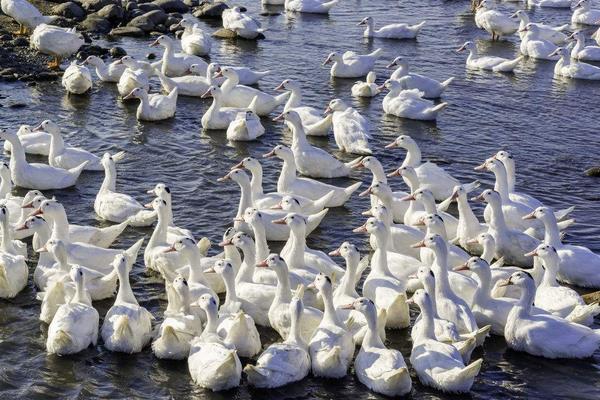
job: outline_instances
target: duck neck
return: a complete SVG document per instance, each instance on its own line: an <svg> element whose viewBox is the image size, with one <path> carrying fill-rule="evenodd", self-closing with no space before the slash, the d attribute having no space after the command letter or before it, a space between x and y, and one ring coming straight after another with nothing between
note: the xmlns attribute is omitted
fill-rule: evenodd
<svg viewBox="0 0 600 400"><path fill-rule="evenodd" d="M359 262L358 257L347 257L346 260L346 270L339 284L338 289L343 294L350 297L358 297L356 289L356 285L359 277L356 276Z"/></svg>
<svg viewBox="0 0 600 400"><path fill-rule="evenodd" d="M421 152L419 147L415 145L411 145L406 147L407 154L401 166L404 167L411 167L415 168L421 165Z"/></svg>
<svg viewBox="0 0 600 400"><path fill-rule="evenodd" d="M281 193L287 193L290 185L296 180L297 173L295 161L292 156L289 160L287 157L283 161L282 168L278 179L277 186L277 191Z"/></svg>
<svg viewBox="0 0 600 400"><path fill-rule="evenodd" d="M507 176L507 181L508 189L509 193L513 193L515 190L516 177L515 164L514 160L512 158L508 158L503 161L503 164L505 168Z"/></svg>
<svg viewBox="0 0 600 400"><path fill-rule="evenodd" d="M58 212L50 218L53 226L52 233L51 237L54 239L58 239L66 242L70 242L69 227L68 220L66 214L63 209L63 212Z"/></svg>
<svg viewBox="0 0 600 400"><path fill-rule="evenodd" d="M257 200L261 198L264 194L263 187L263 172L261 167L257 168L253 168L251 171L251 179L250 183L252 195L252 200L255 205Z"/></svg>
<svg viewBox="0 0 600 400"><path fill-rule="evenodd" d="M185 315L191 315L190 303L190 299L189 290L184 291L186 292L181 293L180 298L181 296L181 312Z"/></svg>
<svg viewBox="0 0 600 400"><path fill-rule="evenodd" d="M582 50L585 48L585 44L584 40L582 36L578 36L576 40L576 43L572 50L572 53L577 54Z"/></svg>
<svg viewBox="0 0 600 400"><path fill-rule="evenodd" d="M108 191L114 192L116 189L116 180L117 176L116 167L113 162L109 162L104 168L105 175L101 186L99 191L100 193Z"/></svg>
<svg viewBox="0 0 600 400"><path fill-rule="evenodd" d="M544 267L544 272L542 280L540 286L555 287L559 286L557 282L558 260L552 259L548 256L545 260L540 260Z"/></svg>
<svg viewBox="0 0 600 400"><path fill-rule="evenodd" d="M433 277L429 276L423 283L424 288L426 292L429 296L431 301L433 317L435 318L439 318L437 310L436 296L435 289L435 280Z"/></svg>
<svg viewBox="0 0 600 400"><path fill-rule="evenodd" d="M255 269L256 259L255 253L253 244L242 248L243 256L243 261L238 272L236 276L236 283L244 282L251 283L253 282L253 277Z"/></svg>
<svg viewBox="0 0 600 400"><path fill-rule="evenodd" d="M323 300L324 308L323 318L320 324L334 325L341 328L345 329L338 316L334 305L333 298L332 289L330 285L326 285L319 291Z"/></svg>
<svg viewBox="0 0 600 400"><path fill-rule="evenodd" d="M82 279L76 279L75 282L75 293L71 301L69 302L74 303L79 303L83 304L90 305L90 301L88 297L87 295L86 297L86 291L84 285L84 280Z"/></svg>
<svg viewBox="0 0 600 400"><path fill-rule="evenodd" d="M6 138L11 145L11 150L10 165L11 171L15 171L15 168L27 163L25 155L25 152L20 140L17 136L10 136Z"/></svg>
<svg viewBox="0 0 600 400"><path fill-rule="evenodd" d="M377 348L381 349L385 348L383 343L379 334L377 323L377 311L375 306L368 308L365 312L365 318L367 322L367 330L363 339L362 346L364 348Z"/></svg>
<svg viewBox="0 0 600 400"><path fill-rule="evenodd" d="M145 91L142 91L142 93L139 97L140 101L140 105L138 107L137 111L138 115L143 114L148 114L150 111L150 106L149 102L148 95Z"/></svg>
<svg viewBox="0 0 600 400"><path fill-rule="evenodd" d="M374 253L375 262L372 266L372 271L377 273L379 275L388 276L392 276L388 266L387 253L387 248L388 240L387 235L385 232L376 235L377 248L375 252L378 256L376 258Z"/></svg>
<svg viewBox="0 0 600 400"><path fill-rule="evenodd" d="M290 241L291 248L288 265L289 269L302 269L305 265L304 260L304 256L306 245L305 232L305 228L298 226L290 230L290 235L288 240Z"/></svg>
<svg viewBox="0 0 600 400"><path fill-rule="evenodd" d="M372 162L373 165L369 168L373 176L372 181L372 185L375 185L377 183L382 183L387 184L387 178L382 166L381 163L377 162Z"/></svg>
<svg viewBox="0 0 600 400"><path fill-rule="evenodd" d="M188 249L188 253L186 258L188 259L190 271L188 280L191 285L196 284L207 285L204 273L202 269L201 260L201 256L200 249L194 245L192 249Z"/></svg>
<svg viewBox="0 0 600 400"><path fill-rule="evenodd" d="M293 108L300 107L301 105L302 97L300 89L296 88L290 90L291 93L284 107L284 112L286 112Z"/></svg>
<svg viewBox="0 0 600 400"><path fill-rule="evenodd" d="M516 310L516 316L520 318L530 315L532 306L535 298L535 294L536 290L534 280L528 280L525 285L521 289L521 294L519 299L513 310Z"/></svg>
<svg viewBox="0 0 600 400"><path fill-rule="evenodd" d="M491 264L495 255L495 249L492 245L491 241L487 240L482 244L483 251L480 257L480 258L484 260L488 263Z"/></svg>
<svg viewBox="0 0 600 400"><path fill-rule="evenodd" d="M239 219L242 218L246 209L252 206L251 188L250 183L244 180L239 182L238 183L240 187L240 191L241 191L237 214L235 217Z"/></svg>
<svg viewBox="0 0 600 400"><path fill-rule="evenodd" d="M287 267L281 267L276 270L278 281L275 296L272 304L290 303L292 299L291 285L289 278L289 272Z"/></svg>
<svg viewBox="0 0 600 400"><path fill-rule="evenodd" d="M0 184L0 199L4 199L10 196L12 191L12 183L10 175L10 171L9 173L8 170L6 175L1 177Z"/></svg>
<svg viewBox="0 0 600 400"><path fill-rule="evenodd" d="M236 87L239 83L239 79L235 79L231 77L227 77L221 86L221 89L223 93L228 93Z"/></svg>
<svg viewBox="0 0 600 400"><path fill-rule="evenodd" d="M544 240L545 244L555 247L557 249L562 246L562 242L560 236L560 231L557 223L556 218L552 211L549 211L542 219L545 229L545 233Z"/></svg>
<svg viewBox="0 0 600 400"><path fill-rule="evenodd" d="M468 202L466 194L462 194L457 199L457 205L459 216L459 224L464 223L468 231L474 233L478 231L479 227L479 221L470 206ZM471 238L466 238L467 240Z"/></svg>
<svg viewBox="0 0 600 400"><path fill-rule="evenodd" d="M50 227L47 222L38 227L35 232L32 239L32 247L36 250L42 248L47 242L50 239L51 233ZM49 256L45 254L47 253L43 253L39 256L45 258Z"/></svg>
<svg viewBox="0 0 600 400"><path fill-rule="evenodd" d="M68 257L66 253L66 251L58 251L58 252L54 254L54 257L59 270L63 272L67 273L70 271L70 267L68 263Z"/></svg>
<svg viewBox="0 0 600 400"><path fill-rule="evenodd" d="M225 296L225 300L223 306L227 305L232 304L239 301L236 290L235 285L235 280L234 276L229 274L230 273L225 272L222 276L224 283L226 291Z"/></svg>
<svg viewBox="0 0 600 400"><path fill-rule="evenodd" d="M139 305L135 297L132 289L130 284L128 272L122 271L118 271L119 287L116 299L115 304L124 303Z"/></svg>
<svg viewBox="0 0 600 400"><path fill-rule="evenodd" d="M254 233L255 241L255 257L257 261L266 259L270 253L266 237L266 233L264 225L262 221L251 224Z"/></svg>
<svg viewBox="0 0 600 400"><path fill-rule="evenodd" d="M448 272L448 264L447 260L448 256L446 249L435 248L433 250L435 255L435 259L431 267L434 272L435 276L435 283L436 297L441 297L446 298L452 296L452 291L449 283Z"/></svg>
<svg viewBox="0 0 600 400"><path fill-rule="evenodd" d="M292 132L293 139L292 143L292 147L297 149L310 146L306 138L305 132L301 124L300 124L295 121L286 121Z"/></svg>
<svg viewBox="0 0 600 400"><path fill-rule="evenodd" d="M174 55L173 48L171 44L170 43L166 43L162 46L164 46L164 50L162 60L162 66L161 70L163 74L167 75L167 67L169 64Z"/></svg>
<svg viewBox="0 0 600 400"><path fill-rule="evenodd" d="M478 305L483 306L491 299L491 272L488 268L478 270L477 277L479 281L476 289L474 294L473 303Z"/></svg>
<svg viewBox="0 0 600 400"><path fill-rule="evenodd" d="M492 170L495 176L495 181L494 190L499 193L503 203L506 203L510 201L509 196L508 186L508 182L506 170L502 164L501 166L499 162L497 167Z"/></svg>
<svg viewBox="0 0 600 400"><path fill-rule="evenodd" d="M364 32L364 36L368 37L372 37L374 32L373 23L372 21L368 21L366 24L365 30Z"/></svg>
<svg viewBox="0 0 600 400"><path fill-rule="evenodd" d="M403 174L402 176L403 180L410 190L410 193L412 193L419 189L420 183L416 174L410 174Z"/></svg>
<svg viewBox="0 0 600 400"><path fill-rule="evenodd" d="M434 312L433 310L432 299L428 298L425 298L421 307L421 333L420 340L437 340L435 334Z"/></svg>
<svg viewBox="0 0 600 400"><path fill-rule="evenodd" d="M205 311L207 318L207 320L206 325L202 334L215 334L217 333L218 323L218 318L217 311L216 307L213 307L209 306Z"/></svg>
<svg viewBox="0 0 600 400"><path fill-rule="evenodd" d="M50 134L50 139L49 156L48 154L49 160L54 160L55 157L63 153L65 149L64 142L59 131L54 133Z"/></svg>
<svg viewBox="0 0 600 400"><path fill-rule="evenodd" d="M392 74L391 79L397 80L409 74L408 65L402 62L398 64L396 69Z"/></svg>
<svg viewBox="0 0 600 400"><path fill-rule="evenodd" d="M8 252L9 254L16 255L14 246L12 240L12 233L10 225L8 219L4 218L1 222L2 232L2 237L0 240L0 249L4 252Z"/></svg>
<svg viewBox="0 0 600 400"><path fill-rule="evenodd" d="M304 346L307 345L301 333L301 327L299 319L301 315L294 313L291 315L290 328L288 337L284 342L291 343L295 343L300 344Z"/></svg>
<svg viewBox="0 0 600 400"><path fill-rule="evenodd" d="M157 212L157 223L154 230L148 243L148 247L153 247L167 242L167 236L168 226L166 221L166 217L163 209Z"/></svg>
<svg viewBox="0 0 600 400"><path fill-rule="evenodd" d="M499 231L506 231L507 227L504 216L502 210L502 205L500 199L495 199L489 203L490 208L491 206L491 211L490 224L493 228Z"/></svg>

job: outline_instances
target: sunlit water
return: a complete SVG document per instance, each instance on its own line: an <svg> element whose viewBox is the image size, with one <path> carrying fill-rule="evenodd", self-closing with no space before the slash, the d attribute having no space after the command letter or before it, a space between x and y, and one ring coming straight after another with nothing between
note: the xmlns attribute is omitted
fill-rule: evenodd
<svg viewBox="0 0 600 400"><path fill-rule="evenodd" d="M474 172L472 168L499 149L509 149L517 160L519 188L557 208L574 205L577 222L565 239L600 252L600 210L598 180L584 176L583 170L599 162L598 111L599 82L563 82L552 78L553 62L524 61L515 75L466 72L464 67L465 55L453 52L466 40L475 40L481 53L512 57L517 53L516 41L492 43L485 33L476 29L466 1L378 2L343 0L329 16L289 15L259 17L268 30L264 41L215 41L211 60L273 72L259 86L268 93L285 78L297 79L302 85L305 104L324 109L328 101L336 96L348 101L372 122L372 147L389 171L400 164L404 151L385 151L382 146L401 134L409 134L419 142L425 158L435 160L464 182L480 179L488 186L493 176ZM181 96L174 120L158 123L137 123L134 105L119 102L115 86L97 83L89 96L67 96L57 82L30 88L17 84L1 84L4 104L26 102L27 109L0 108L1 125L13 130L21 123L34 124L49 117L61 124L66 141L98 153L127 150L127 158L118 165L118 189L145 201L151 199L144 193L158 182L168 183L174 194L175 222L217 242L236 211L239 190L236 184L215 181L244 156L260 156L279 142L289 143L289 133L279 124L263 118L267 133L255 143L228 144L223 132L201 132L200 119L209 102ZM133 356L111 353L99 345L72 357L48 356L45 351L46 326L38 321L39 307L32 281L15 299L0 301L0 388L3 398L171 398L247 399L252 397L287 398L376 398L351 375L341 380L306 379L299 383L268 392L250 389L244 382L240 388L218 395L193 386L185 362L166 362L156 359L149 349ZM364 53L383 47L385 58L377 63L378 83L389 74L384 65L399 54L410 60L412 70L443 80L453 75L457 78L443 98L450 105L436 123L415 122L382 115L381 97L357 101L349 95L354 80L330 80L328 68L319 66L330 51L354 50ZM514 395L525 398L599 398L600 352L590 359L579 361L549 361L508 350L503 339L492 337L472 357L486 360L471 390L474 398L501 398ZM354 196L345 207L331 210L320 227L309 238L310 246L329 251L345 240L351 240L367 252L366 239L350 232L364 221L359 213L368 207L368 200ZM84 172L76 187L54 193L66 207L71 223L99 224L91 206L104 174ZM377 26L394 22L428 21L418 41L363 40L357 22L367 15L373 16ZM157 317L157 324L166 305L163 285L157 277L146 273L140 257L132 272L132 286L139 301ZM532 10L532 20L559 25L569 21L569 10ZM389 346L400 349L408 360L411 346L408 330L389 332ZM147 54L149 40L125 40L116 43L138 57ZM267 191L273 190L281 162L272 159L264 162ZM116 246L124 248L152 230L129 228ZM420 385L413 372L414 398L438 398L447 397ZM354 157L337 154L333 140L314 141L347 161ZM264 346L278 339L274 331L260 330ZM112 299L94 304L102 317L111 305ZM245 4L255 16L261 9L256 1ZM501 8L513 13L518 3L504 3ZM357 173L352 179L365 179L364 189L371 178ZM334 182L345 186L352 181L341 179ZM205 27L211 31L219 27L212 22ZM404 185L397 179L391 183L399 189Z"/></svg>

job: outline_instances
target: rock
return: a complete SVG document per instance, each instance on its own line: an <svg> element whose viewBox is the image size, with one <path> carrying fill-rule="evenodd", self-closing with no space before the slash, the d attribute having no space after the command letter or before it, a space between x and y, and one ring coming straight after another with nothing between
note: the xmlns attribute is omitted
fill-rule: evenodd
<svg viewBox="0 0 600 400"><path fill-rule="evenodd" d="M116 24L122 21L124 14L123 8L120 5L110 4L103 7L103 8L96 12L96 16L97 15L110 21L111 23Z"/></svg>
<svg viewBox="0 0 600 400"><path fill-rule="evenodd" d="M27 104L23 103L13 103L9 105L9 108L14 109L19 109L26 108L27 106Z"/></svg>
<svg viewBox="0 0 600 400"><path fill-rule="evenodd" d="M167 27L169 27L169 31L171 27L177 25L181 20L181 18L177 18L169 15L166 20L164 24Z"/></svg>
<svg viewBox="0 0 600 400"><path fill-rule="evenodd" d="M222 13L225 10L229 8L224 2L218 2L213 4L209 3L204 3L202 4L194 10L193 15L198 18L205 19L221 19Z"/></svg>
<svg viewBox="0 0 600 400"><path fill-rule="evenodd" d="M166 13L161 10L154 10L137 17L131 20L126 26L137 27L141 29L146 32L154 30L157 25L162 24L166 21L167 17Z"/></svg>
<svg viewBox="0 0 600 400"><path fill-rule="evenodd" d="M121 3L116 0L79 0L80 4L81 4L82 8L88 12L94 12L98 11L107 5Z"/></svg>
<svg viewBox="0 0 600 400"><path fill-rule="evenodd" d="M107 33L111 31L112 25L106 18L102 18L95 14L89 14L86 19L79 24L79 28L88 32Z"/></svg>
<svg viewBox="0 0 600 400"><path fill-rule="evenodd" d="M228 29L222 28L213 33L212 36L220 38L233 38L237 37L237 34L233 31Z"/></svg>
<svg viewBox="0 0 600 400"><path fill-rule="evenodd" d="M157 5L161 8L166 12L172 12L187 13L189 10L189 6L185 4L180 0L155 0L151 3Z"/></svg>
<svg viewBox="0 0 600 400"><path fill-rule="evenodd" d="M29 46L29 40L23 37L17 37L11 42L14 47L24 47Z"/></svg>
<svg viewBox="0 0 600 400"><path fill-rule="evenodd" d="M83 60L87 58L87 57L91 55L100 56L104 56L108 55L109 51L109 50L100 46L96 45L83 45L78 52L76 57L79 59Z"/></svg>
<svg viewBox="0 0 600 400"><path fill-rule="evenodd" d="M197 0L183 0L183 3L189 6L190 7L195 7L199 5L199 1Z"/></svg>
<svg viewBox="0 0 600 400"><path fill-rule="evenodd" d="M155 4L151 3L147 3L145 4L140 4L138 7L139 9L145 11L143 12L147 12L157 10L161 10L163 9L159 6Z"/></svg>
<svg viewBox="0 0 600 400"><path fill-rule="evenodd" d="M144 14L145 14L145 12L139 9L136 9L129 12L128 19L131 20L135 18Z"/></svg>
<svg viewBox="0 0 600 400"><path fill-rule="evenodd" d="M113 58L120 58L127 55L127 53L122 47L116 46L109 49L109 55Z"/></svg>
<svg viewBox="0 0 600 400"><path fill-rule="evenodd" d="M146 58L149 60L153 60L157 58L156 54L151 52L146 55Z"/></svg>
<svg viewBox="0 0 600 400"><path fill-rule="evenodd" d="M125 6L126 11L131 11L135 10L139 8L137 2L131 1L129 2L127 2Z"/></svg>
<svg viewBox="0 0 600 400"><path fill-rule="evenodd" d="M109 36L120 36L137 37L141 37L145 36L145 31L137 27L130 26L127 26L123 27L118 27L113 29L109 32Z"/></svg>
<svg viewBox="0 0 600 400"><path fill-rule="evenodd" d="M8 41L12 40L12 35L11 35L7 33L5 34L0 35L0 40L3 41Z"/></svg>
<svg viewBox="0 0 600 400"><path fill-rule="evenodd" d="M67 17L58 16L53 20L52 25L53 25L65 28L74 26L75 24L73 19L65 18Z"/></svg>
<svg viewBox="0 0 600 400"><path fill-rule="evenodd" d="M61 16L79 21L83 20L85 18L86 14L85 10L78 4L74 2L71 1L57 5L52 8L52 14Z"/></svg>
<svg viewBox="0 0 600 400"><path fill-rule="evenodd" d="M17 72L18 71L14 68L6 68L0 71L0 76L4 77L7 76L14 76Z"/></svg>
<svg viewBox="0 0 600 400"><path fill-rule="evenodd" d="M594 177L600 177L600 167L593 167L588 169L584 172L587 176Z"/></svg>
<svg viewBox="0 0 600 400"><path fill-rule="evenodd" d="M597 292L594 292L582 295L582 297L585 303L587 304L591 304L596 302L600 302L600 291L595 291Z"/></svg>

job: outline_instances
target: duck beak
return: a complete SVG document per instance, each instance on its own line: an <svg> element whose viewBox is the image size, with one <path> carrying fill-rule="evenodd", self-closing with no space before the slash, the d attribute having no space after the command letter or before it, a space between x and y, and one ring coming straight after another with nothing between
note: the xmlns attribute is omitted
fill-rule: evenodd
<svg viewBox="0 0 600 400"><path fill-rule="evenodd" d="M373 215L373 214L371 210L366 210L361 213L361 215L369 217L372 217Z"/></svg>
<svg viewBox="0 0 600 400"><path fill-rule="evenodd" d="M38 254L39 253L48 252L47 248L48 247L44 246L42 248L35 250Z"/></svg>
<svg viewBox="0 0 600 400"><path fill-rule="evenodd" d="M453 191L452 196L451 194L450 200L456 200L459 196L459 195L457 191Z"/></svg>
<svg viewBox="0 0 600 400"><path fill-rule="evenodd" d="M327 106L324 112L324 115L328 114L333 111L332 110L329 106Z"/></svg>
<svg viewBox="0 0 600 400"><path fill-rule="evenodd" d="M528 214L522 217L523 220L529 220L536 219L535 212L535 211L533 212Z"/></svg>
<svg viewBox="0 0 600 400"><path fill-rule="evenodd" d="M380 91L380 92L385 90L386 88L385 84L379 86L377 86L377 90Z"/></svg>
<svg viewBox="0 0 600 400"><path fill-rule="evenodd" d="M42 212L41 208L39 208L33 212L30 216L43 215L43 210Z"/></svg>
<svg viewBox="0 0 600 400"><path fill-rule="evenodd" d="M201 98L208 98L212 97L212 94L210 93L210 89L208 90L203 94L202 94Z"/></svg>
<svg viewBox="0 0 600 400"><path fill-rule="evenodd" d="M399 168L386 175L388 177L402 176L402 174L400 170L400 168Z"/></svg>
<svg viewBox="0 0 600 400"><path fill-rule="evenodd" d="M283 82L277 86L274 90L277 91L282 91L286 88L284 88L284 84Z"/></svg>
<svg viewBox="0 0 600 400"><path fill-rule="evenodd" d="M243 161L240 161L239 163L230 168L230 170L238 169L242 169L244 168Z"/></svg>
<svg viewBox="0 0 600 400"><path fill-rule="evenodd" d="M32 129L32 133L33 132L43 131L42 124L39 124L39 125Z"/></svg>
<svg viewBox="0 0 600 400"><path fill-rule="evenodd" d="M144 205L144 208L148 209L152 209L153 208L152 203L148 203Z"/></svg>
<svg viewBox="0 0 600 400"><path fill-rule="evenodd" d="M174 246L173 244L172 246L167 249L164 250L163 253L170 253L175 252L177 251Z"/></svg>
<svg viewBox="0 0 600 400"><path fill-rule="evenodd" d="M281 202L279 202L279 203L270 207L270 209L276 210L280 210L283 209Z"/></svg>
<svg viewBox="0 0 600 400"><path fill-rule="evenodd" d="M308 290L312 290L316 289L316 286L314 282L311 283L306 286L307 291Z"/></svg>
<svg viewBox="0 0 600 400"><path fill-rule="evenodd" d="M145 193L150 194L154 194L154 195L156 194L155 189L150 189L152 190L149 190Z"/></svg>
<svg viewBox="0 0 600 400"><path fill-rule="evenodd" d="M479 244L478 240L476 239L470 239L465 243L473 245L478 244Z"/></svg>
<svg viewBox="0 0 600 400"><path fill-rule="evenodd" d="M212 267L209 268L203 271L204 273L213 274L211 273L216 273L215 269Z"/></svg>
<svg viewBox="0 0 600 400"><path fill-rule="evenodd" d="M273 150L267 153L262 155L262 158L270 158L275 156L276 155L275 153L275 149L273 149Z"/></svg>
<svg viewBox="0 0 600 400"><path fill-rule="evenodd" d="M521 28L523 29L519 29L518 32L521 33L528 31L528 29L526 28Z"/></svg>
<svg viewBox="0 0 600 400"><path fill-rule="evenodd" d="M333 257L337 256L341 256L341 253L339 248L337 249L332 251L328 253L328 255Z"/></svg>
<svg viewBox="0 0 600 400"><path fill-rule="evenodd" d="M537 256L538 256L537 250L538 249L534 250L523 255L526 257Z"/></svg>
<svg viewBox="0 0 600 400"><path fill-rule="evenodd" d="M218 243L219 248L220 247L224 247L230 245L232 245L232 240L230 239L226 239L228 240L224 240Z"/></svg>
<svg viewBox="0 0 600 400"><path fill-rule="evenodd" d="M131 93L130 93L122 98L124 99L122 100L127 100L133 98L133 94Z"/></svg>
<svg viewBox="0 0 600 400"><path fill-rule="evenodd" d="M115 61L115 65L119 65L123 64L122 60L120 59L119 59Z"/></svg>
<svg viewBox="0 0 600 400"><path fill-rule="evenodd" d="M231 179L230 174L231 173L229 173L224 176L217 179L217 182L223 182Z"/></svg>
<svg viewBox="0 0 600 400"><path fill-rule="evenodd" d="M469 270L467 263L464 263L458 266L453 269L455 271L462 271Z"/></svg>
<svg viewBox="0 0 600 400"><path fill-rule="evenodd" d="M268 268L268 264L266 259L256 264L256 267L264 268Z"/></svg>
<svg viewBox="0 0 600 400"><path fill-rule="evenodd" d="M27 230L28 228L27 224L25 223L21 225L16 228L15 227L15 231L20 231Z"/></svg>
<svg viewBox="0 0 600 400"><path fill-rule="evenodd" d="M361 160L354 164L349 168L353 169L360 169L364 167L363 161L361 158Z"/></svg>
<svg viewBox="0 0 600 400"><path fill-rule="evenodd" d="M273 117L273 121L279 121L284 120L284 113L282 113L280 114L274 118Z"/></svg>
<svg viewBox="0 0 600 400"><path fill-rule="evenodd" d="M518 12L513 13L510 17L511 18L517 18L518 16Z"/></svg>
<svg viewBox="0 0 600 400"><path fill-rule="evenodd" d="M331 56L328 56L326 60L324 61L322 65L323 65L323 66L328 64L332 60Z"/></svg>
<svg viewBox="0 0 600 400"><path fill-rule="evenodd" d="M461 52L465 50L466 48L466 46L464 45L462 46L455 51L457 52Z"/></svg>
<svg viewBox="0 0 600 400"><path fill-rule="evenodd" d="M389 64L385 67L388 69L391 69L392 68L396 65L395 62L393 62Z"/></svg>
<svg viewBox="0 0 600 400"><path fill-rule="evenodd" d="M372 193L372 188L370 187L368 188L364 191L359 194L359 197L363 197L368 195Z"/></svg>
<svg viewBox="0 0 600 400"><path fill-rule="evenodd" d="M29 202L31 203L28 203L24 205L21 206L22 209L31 208L33 208L33 202Z"/></svg>
<svg viewBox="0 0 600 400"><path fill-rule="evenodd" d="M415 304L414 297L412 297L406 300L406 304Z"/></svg>
<svg viewBox="0 0 600 400"><path fill-rule="evenodd" d="M149 45L149 47L153 47L158 46L159 42L159 40L157 39Z"/></svg>
<svg viewBox="0 0 600 400"><path fill-rule="evenodd" d="M410 246L413 248L421 248L426 247L425 244L424 240L420 241Z"/></svg>
<svg viewBox="0 0 600 400"><path fill-rule="evenodd" d="M387 149L396 148L398 147L398 146L395 141L391 143L390 143L384 147Z"/></svg>
<svg viewBox="0 0 600 400"><path fill-rule="evenodd" d="M366 223L361 226L352 230L354 231L352 232L357 233L367 233L367 230Z"/></svg>
<svg viewBox="0 0 600 400"><path fill-rule="evenodd" d="M215 75L214 74L214 78L218 78L223 77L222 69L219 69Z"/></svg>
<svg viewBox="0 0 600 400"><path fill-rule="evenodd" d="M414 201L416 200L415 196L411 194L401 198L400 201Z"/></svg>
<svg viewBox="0 0 600 400"><path fill-rule="evenodd" d="M236 222L245 222L245 220L244 219L239 217L237 217L233 218L233 220L234 224Z"/></svg>
<svg viewBox="0 0 600 400"><path fill-rule="evenodd" d="M279 218L281 219L278 219L271 221L273 224L283 225L287 225L286 224L285 218Z"/></svg>
<svg viewBox="0 0 600 400"><path fill-rule="evenodd" d="M423 217L422 217L418 219L414 225L415 226L425 226L424 220Z"/></svg>
<svg viewBox="0 0 600 400"><path fill-rule="evenodd" d="M485 199L481 193L479 196L472 197L471 200L471 201L484 202L485 202Z"/></svg>
<svg viewBox="0 0 600 400"><path fill-rule="evenodd" d="M348 304L340 306L340 309L352 310L356 309L355 308L353 304Z"/></svg>
<svg viewBox="0 0 600 400"><path fill-rule="evenodd" d="M511 278L508 278L510 279L498 281L498 287L505 287L513 284L511 280Z"/></svg>
<svg viewBox="0 0 600 400"><path fill-rule="evenodd" d="M487 163L486 162L482 163L482 164L475 167L474 168L475 171L482 171L487 169Z"/></svg>

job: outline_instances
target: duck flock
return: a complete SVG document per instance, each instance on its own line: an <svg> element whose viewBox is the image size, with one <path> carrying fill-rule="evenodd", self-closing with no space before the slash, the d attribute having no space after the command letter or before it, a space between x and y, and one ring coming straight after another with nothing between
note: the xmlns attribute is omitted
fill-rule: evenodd
<svg viewBox="0 0 600 400"><path fill-rule="evenodd" d="M276 192L264 193L261 159L247 156L217 180L222 184L238 184L241 193L232 226L222 234L222 253L209 257L210 241L174 223L171 188L161 182L148 192L155 200L145 205L118 190L128 177L117 178L124 151L100 156L63 142L60 126L51 120L0 130L11 162L0 164L0 298L14 298L29 281L28 254L40 253L33 275L40 307L40 320L48 324L46 352L65 356L99 344L112 352L137 353L150 346L157 359L187 360L192 380L201 387L217 391L238 387L243 379L256 388L276 388L308 377L340 378L352 372L372 391L393 397L411 392L412 382L405 356L421 383L444 392L469 392L484 360L471 360L471 353L491 335L503 336L511 349L546 358L588 358L600 347L600 330L590 328L600 311L598 303L587 304L571 286L600 290L600 256L585 247L562 243L563 235L574 222L569 204L558 210L515 188L515 159L504 149L484 160L475 170L495 176L494 188L483 189L478 181L461 182L435 163L424 161L418 142L404 134L377 151L406 152L400 167L384 166L373 154L368 120L340 98L330 102L325 113L302 102L302 82L286 79L275 89L282 94L272 95L251 86L270 72L205 62L213 40L189 14L178 23L184 30L180 40L164 34L148 44L164 48L162 58L154 63L126 56L109 64L92 55L82 65L74 62L65 70L62 84L69 93L83 94L92 87L91 67L101 81L115 83L122 100L139 99L138 120L156 121L174 117L179 95L209 98L212 103L200 120L204 130L222 130L230 141L257 141L266 131L260 120L269 116L285 123L292 133L292 145L275 144L262 158L281 160ZM468 41L458 51L468 50L467 68L512 72L525 57L557 60L555 74L574 79L600 79L600 69L584 61L600 59L600 47L586 46L584 31L563 32L571 25L556 27L530 22L526 11L517 11L512 18L496 10L491 0L473 3L476 24L496 38L520 34L522 55L513 60L477 55L475 45ZM434 120L448 105L437 100L452 85L453 77L442 82L411 72L405 59L398 57L387 64L394 72L379 86L372 68L385 55L378 49L369 54L331 53L320 61L330 65L332 78L363 78L350 89L354 97L373 97L387 90L382 102L384 113L415 120ZM32 31L31 46L60 59L76 52L83 42L79 33L45 24L50 21L24 0L2 0L2 10ZM355 194L370 204L353 232L363 234L374 252L361 255L356 245L347 241L319 249L309 247L305 238L321 224L330 208L342 206ZM75 186L83 171L104 171L104 179L93 204L98 218L115 224L105 228L71 224L60 198L47 198L42 192ZM160 322L136 300L128 275L141 252L148 273L162 278L168 303ZM270 33L237 6L223 12L223 27L250 41ZM600 10L591 9L591 0L532 0L533 7L574 7L572 23L600 26ZM425 23L395 24L375 29L373 18L358 19L366 37L414 40ZM128 226L145 227L155 225L149 241L141 238L127 250L110 247ZM338 1L285 0L285 9L296 12L327 13ZM386 331L411 328L412 350L408 355L385 345ZM346 163L308 141L306 136L329 136L331 130L339 152L357 155ZM318 179L350 176L361 171L371 173L370 184L359 193L360 182L342 188ZM282 339L264 349L256 326L272 328ZM102 323L92 302L115 297ZM26 155L46 156L49 164L29 163ZM388 180L401 180L409 190L393 191ZM483 216L472 211L471 202L485 202ZM273 241L285 242L279 254L270 252ZM149 93L151 81L160 84L163 93ZM21 197L12 194L14 186L31 190ZM421 312L411 325L410 304ZM458 213L447 211L454 202Z"/></svg>

